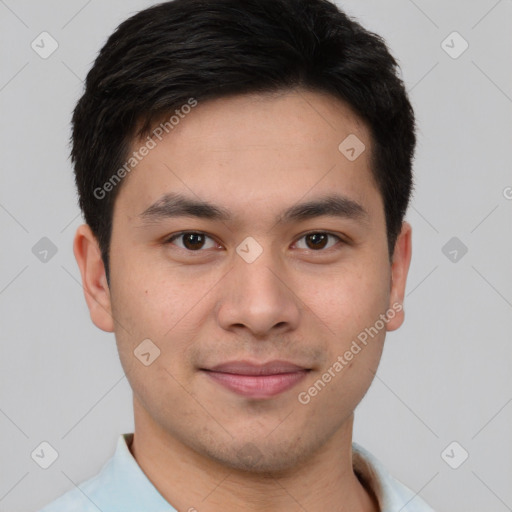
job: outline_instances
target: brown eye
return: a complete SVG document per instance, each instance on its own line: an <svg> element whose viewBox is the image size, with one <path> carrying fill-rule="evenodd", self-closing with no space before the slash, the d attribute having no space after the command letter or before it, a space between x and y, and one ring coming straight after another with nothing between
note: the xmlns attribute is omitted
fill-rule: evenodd
<svg viewBox="0 0 512 512"><path fill-rule="evenodd" d="M336 235L330 233L320 232L315 232L304 235L300 240L304 239L306 242L306 247L299 247L312 250L320 250L325 249L329 242L329 238L335 239L335 242L342 241L341 238ZM328 248L332 247L336 243L332 243Z"/></svg>
<svg viewBox="0 0 512 512"><path fill-rule="evenodd" d="M193 251L198 251L205 248L205 246L206 239L212 239L203 233L195 232L182 232L171 237L166 243L172 243L176 240L182 240L181 244L174 244L179 247L186 250ZM215 243L212 243L210 247L206 247L207 248L215 247Z"/></svg>
<svg viewBox="0 0 512 512"><path fill-rule="evenodd" d="M309 248L316 249L320 249L324 248L327 243L328 237L326 234L320 233L315 233L306 236L307 243Z"/></svg>

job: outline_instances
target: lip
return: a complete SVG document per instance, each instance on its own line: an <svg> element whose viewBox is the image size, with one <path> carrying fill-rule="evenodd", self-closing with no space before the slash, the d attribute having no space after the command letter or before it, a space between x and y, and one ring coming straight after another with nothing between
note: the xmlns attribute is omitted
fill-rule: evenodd
<svg viewBox="0 0 512 512"><path fill-rule="evenodd" d="M242 375L272 375L295 372L308 369L307 368L282 360L274 360L262 364L244 360L236 361L227 362L208 368L208 370L218 372Z"/></svg>
<svg viewBox="0 0 512 512"><path fill-rule="evenodd" d="M271 361L264 364L259 364L246 361L234 361L220 364L208 369L202 369L206 376L229 390L243 396L251 398L271 398L292 388L306 376L310 369L285 361Z"/></svg>

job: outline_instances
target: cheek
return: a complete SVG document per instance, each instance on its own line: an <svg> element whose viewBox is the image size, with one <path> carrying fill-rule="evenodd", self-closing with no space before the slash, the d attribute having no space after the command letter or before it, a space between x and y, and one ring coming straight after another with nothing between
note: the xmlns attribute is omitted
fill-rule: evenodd
<svg viewBox="0 0 512 512"><path fill-rule="evenodd" d="M384 268L368 265L349 269L345 268L329 276L321 285L304 289L302 295L309 298L305 301L316 314L319 319L335 333L339 333L345 339L347 334L355 336L362 330L373 325L380 315L386 311L389 298L389 272Z"/></svg>
<svg viewBox="0 0 512 512"><path fill-rule="evenodd" d="M116 271L112 273L113 305L119 318L123 318L130 326L130 330L137 338L141 336L160 338L177 324L181 318L193 307L193 303L199 301L199 292L184 279L180 279L179 273L170 271L153 264L144 264L144 257L137 257L137 253L130 254L127 249L124 258L120 258L116 265L111 266Z"/></svg>
<svg viewBox="0 0 512 512"><path fill-rule="evenodd" d="M204 323L205 303L204 296L209 287L202 279L199 286L195 286L189 277L177 276L176 272L167 276L158 269L151 272L140 272L133 270L143 267L138 260L130 272L130 265L126 262L118 267L118 276L123 275L127 277L121 280L114 275L112 281L112 306L115 318L118 322L116 328L116 340L121 361L126 374L133 382L131 387L142 389L148 385L146 381L149 376L154 386L156 382L164 381L172 388L173 376L180 382L189 377L191 357L189 351L193 346L198 327ZM144 359L152 360L154 356L154 360L148 367L144 366ZM150 355L137 359L137 352L145 354L149 351ZM144 342L149 350L145 348Z"/></svg>
<svg viewBox="0 0 512 512"><path fill-rule="evenodd" d="M190 379L191 366L188 362L190 358L188 352L193 337L192 326L197 324L197 318L193 318L193 309L190 303L198 303L199 297L194 301L190 298L191 293L180 289L173 280L172 287L163 281L152 280L150 276L140 279L133 275L115 289L113 305L118 323L116 330L116 341L121 363L133 391L148 410L152 410L152 414L156 419L161 414L163 419L168 412L170 404L176 404L185 398L182 384Z"/></svg>

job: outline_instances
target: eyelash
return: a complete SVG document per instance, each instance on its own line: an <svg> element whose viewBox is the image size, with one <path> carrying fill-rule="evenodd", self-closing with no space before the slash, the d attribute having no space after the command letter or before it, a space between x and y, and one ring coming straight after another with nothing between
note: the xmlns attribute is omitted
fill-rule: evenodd
<svg viewBox="0 0 512 512"><path fill-rule="evenodd" d="M212 237L204 232L198 231L182 231L174 234L164 240L164 245L172 244L173 241L185 235L192 234L203 235L208 238L214 240ZM312 231L302 235L298 240L298 241L310 235L319 234L324 234L337 239L339 243L346 244L347 242L338 235L327 231ZM337 244L327 249L304 249L310 252L328 252L329 250L334 248ZM206 249L191 250L181 247L177 248L185 251L189 253L200 253L205 251Z"/></svg>

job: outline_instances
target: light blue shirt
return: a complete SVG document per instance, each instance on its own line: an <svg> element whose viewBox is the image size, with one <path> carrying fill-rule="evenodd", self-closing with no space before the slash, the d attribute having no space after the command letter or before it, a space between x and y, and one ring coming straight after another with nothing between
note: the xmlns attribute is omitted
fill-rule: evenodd
<svg viewBox="0 0 512 512"><path fill-rule="evenodd" d="M39 511L45 512L177 512L161 495L141 469L128 448L133 438L132 432L119 436L115 453L104 465L98 474L65 494ZM356 443L352 443L354 471L375 494L382 512L435 512L421 498L389 474L379 461L369 452Z"/></svg>

